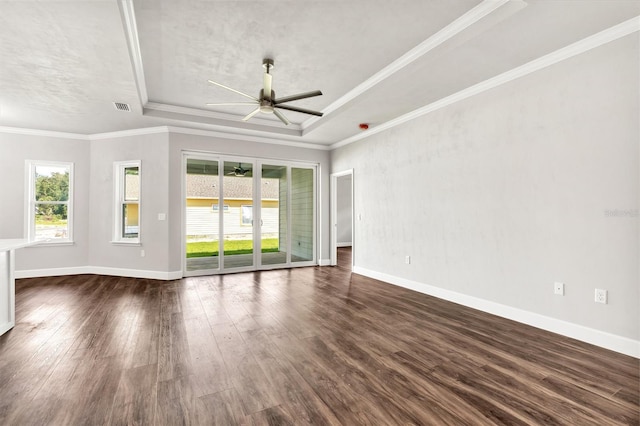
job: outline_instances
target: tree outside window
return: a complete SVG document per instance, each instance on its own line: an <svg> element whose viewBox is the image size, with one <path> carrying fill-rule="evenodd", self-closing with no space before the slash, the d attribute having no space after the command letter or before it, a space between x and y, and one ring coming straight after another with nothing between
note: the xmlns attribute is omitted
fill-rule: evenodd
<svg viewBox="0 0 640 426"><path fill-rule="evenodd" d="M71 230L71 219L72 167L72 163L61 163L33 161L28 161L29 177L29 190L28 227L27 232L29 241L56 242L72 241Z"/></svg>

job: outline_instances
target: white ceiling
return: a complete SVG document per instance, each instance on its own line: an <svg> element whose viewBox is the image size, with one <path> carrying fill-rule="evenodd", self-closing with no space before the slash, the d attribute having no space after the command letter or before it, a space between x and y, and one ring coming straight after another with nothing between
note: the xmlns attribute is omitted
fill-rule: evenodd
<svg viewBox="0 0 640 426"><path fill-rule="evenodd" d="M212 130L324 145L338 143L360 133L358 123L368 123L374 128L639 15L640 0L330 0L253 1L181 0L0 1L0 126L91 134L166 125ZM324 95L291 104L325 112L320 120L301 113L284 112L293 124L286 127L271 115L259 114L247 123L240 120L254 108L250 106L205 107L205 103L245 101L243 97L207 83L208 78L257 97L262 84L262 58L274 58L273 87L279 97L319 89ZM116 111L112 102L129 103L132 112Z"/></svg>

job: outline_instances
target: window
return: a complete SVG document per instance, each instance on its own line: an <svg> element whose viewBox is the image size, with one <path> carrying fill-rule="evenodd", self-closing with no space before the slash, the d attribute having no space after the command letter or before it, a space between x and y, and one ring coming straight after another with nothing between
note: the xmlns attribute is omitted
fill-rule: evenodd
<svg viewBox="0 0 640 426"><path fill-rule="evenodd" d="M251 226L253 221L252 216L252 205L242 205L241 208L241 225L246 226Z"/></svg>
<svg viewBox="0 0 640 426"><path fill-rule="evenodd" d="M214 212L218 212L219 210L219 206L218 204L214 204L212 205L212 209ZM225 213L229 212L229 206L230 205L226 204L224 205L223 206L223 210Z"/></svg>
<svg viewBox="0 0 640 426"><path fill-rule="evenodd" d="M73 183L73 163L34 161L28 160L26 165L28 186L27 197L27 226L26 233L29 241L39 241L45 243L58 243L73 242L72 233L72 205Z"/></svg>
<svg viewBox="0 0 640 426"><path fill-rule="evenodd" d="M127 243L140 243L140 193L141 161L130 161L128 162L116 162L114 166L115 186L115 211L114 242Z"/></svg>

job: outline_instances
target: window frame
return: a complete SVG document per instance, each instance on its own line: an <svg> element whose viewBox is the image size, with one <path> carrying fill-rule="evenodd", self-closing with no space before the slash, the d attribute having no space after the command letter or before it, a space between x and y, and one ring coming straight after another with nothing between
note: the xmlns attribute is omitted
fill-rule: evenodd
<svg viewBox="0 0 640 426"><path fill-rule="evenodd" d="M244 227L249 227L253 226L253 204L242 204L240 207L240 225ZM248 223L246 223L244 219L245 217L244 212L245 208L249 208L251 213L251 218L250 218Z"/></svg>
<svg viewBox="0 0 640 426"><path fill-rule="evenodd" d="M39 245L62 245L74 243L73 234L73 214L74 184L74 162L69 162L38 160L26 160L25 164L26 176L26 185L27 189L25 202L26 218L24 234L29 242L35 242ZM69 172L68 193L67 201L50 201L44 202L36 200L36 167L54 167L58 168L63 167L68 168ZM67 206L67 237L39 240L36 239L35 208L37 204L58 204Z"/></svg>
<svg viewBox="0 0 640 426"><path fill-rule="evenodd" d="M223 211L224 213L228 213L230 210L230 205L228 204L224 204L223 207ZM212 211L215 212L219 212L219 204L212 204Z"/></svg>
<svg viewBox="0 0 640 426"><path fill-rule="evenodd" d="M112 243L117 244L123 244L140 245L142 232L142 173L141 160L132 160L128 161L120 161L114 162L114 216L112 238ZM138 210L138 228L137 237L127 237L122 234L124 217L123 212L123 206L126 204L137 204ZM125 169L138 167L139 189L137 200L126 200L125 186L126 180Z"/></svg>

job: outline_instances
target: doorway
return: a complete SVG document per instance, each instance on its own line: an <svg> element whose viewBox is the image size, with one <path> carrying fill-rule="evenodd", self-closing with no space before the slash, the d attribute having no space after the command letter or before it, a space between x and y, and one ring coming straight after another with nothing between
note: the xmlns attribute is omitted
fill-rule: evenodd
<svg viewBox="0 0 640 426"><path fill-rule="evenodd" d="M346 262L340 259L341 266L344 266L347 261L349 265L353 265L354 254L354 197L353 190L354 186L353 177L353 169L345 171L331 174L331 265L336 266L339 262L338 256L340 252L341 257L347 257Z"/></svg>
<svg viewBox="0 0 640 426"><path fill-rule="evenodd" d="M185 153L183 159L184 229L183 276L204 275L299 266L317 265L316 233L316 165L312 165L198 153Z"/></svg>

